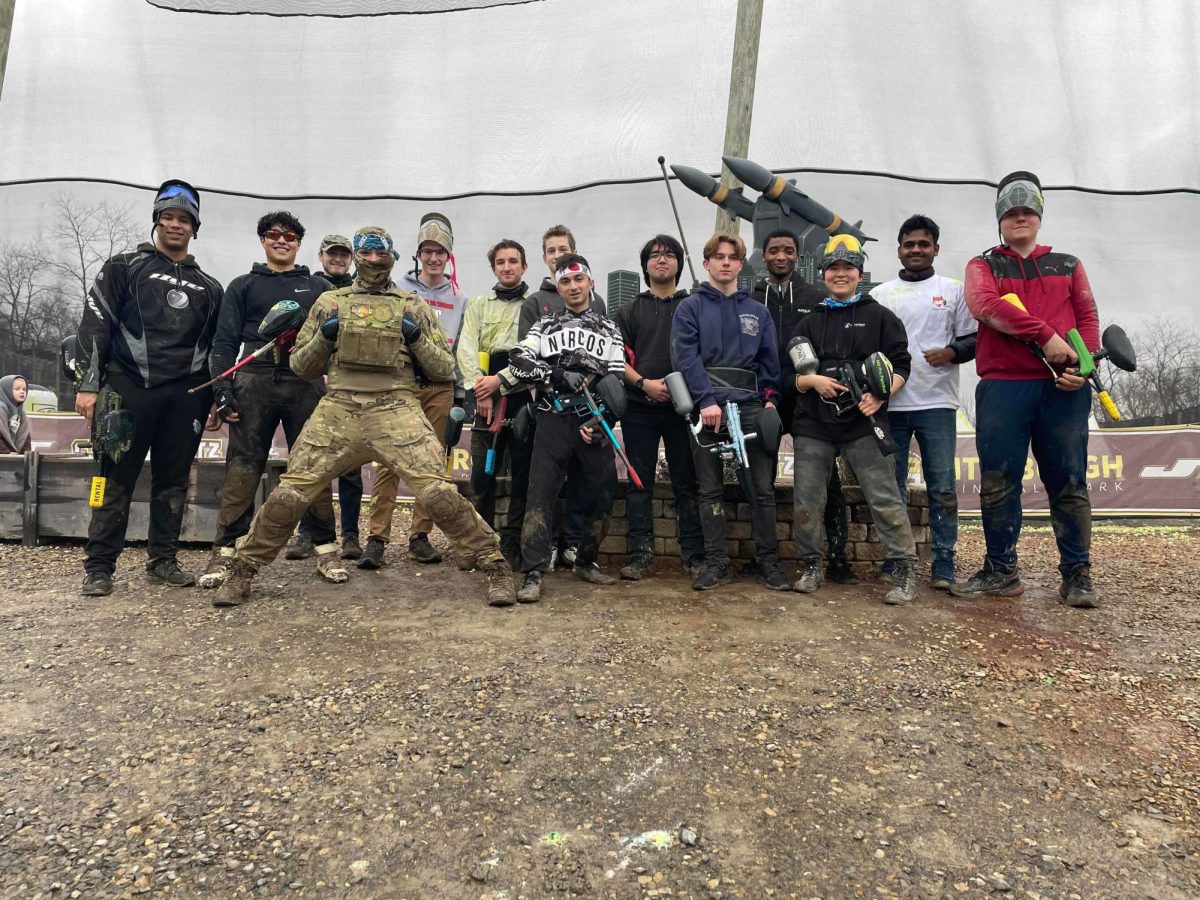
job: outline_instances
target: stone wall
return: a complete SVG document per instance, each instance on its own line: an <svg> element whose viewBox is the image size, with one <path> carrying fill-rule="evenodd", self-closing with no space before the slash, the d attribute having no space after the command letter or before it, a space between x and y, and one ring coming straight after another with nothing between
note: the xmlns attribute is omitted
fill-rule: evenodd
<svg viewBox="0 0 1200 900"><path fill-rule="evenodd" d="M859 570L867 570L884 559L883 547L878 543L868 508L858 485L844 483L843 490L850 508L847 556ZM727 547L732 560L750 560L755 557L750 527L750 508L737 484L725 485L724 501L727 514ZM653 510L655 517L655 554L660 557L679 560L678 531L670 485L659 483L654 488ZM628 525L625 496L627 483L622 481L618 485L608 536L601 546L601 566L623 565L626 559ZM777 520L780 559L784 561L796 560L796 547L791 534L793 515L793 492L790 483L776 486ZM910 487L908 512L921 558L926 560L929 554L928 503L924 487ZM501 479L497 503L498 515L507 511L508 479ZM562 521L561 500L558 521Z"/></svg>

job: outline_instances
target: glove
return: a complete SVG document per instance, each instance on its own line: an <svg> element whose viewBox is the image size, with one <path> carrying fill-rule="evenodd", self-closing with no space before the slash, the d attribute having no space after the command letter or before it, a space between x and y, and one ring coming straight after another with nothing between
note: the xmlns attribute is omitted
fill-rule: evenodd
<svg viewBox="0 0 1200 900"><path fill-rule="evenodd" d="M422 332L419 324L416 320L406 313L403 317L401 325L402 334L406 342L411 345L420 339Z"/></svg>
<svg viewBox="0 0 1200 900"><path fill-rule="evenodd" d="M320 329L322 336L329 341L336 341L340 327L340 323L337 312L334 312L321 324Z"/></svg>
<svg viewBox="0 0 1200 900"><path fill-rule="evenodd" d="M587 376L581 372L566 370L561 367L554 367L551 371L551 385L562 393L578 393L583 387L587 380Z"/></svg>
<svg viewBox="0 0 1200 900"><path fill-rule="evenodd" d="M239 408L231 383L226 380L214 387L214 399L217 413L223 422L227 422L231 414L238 414Z"/></svg>

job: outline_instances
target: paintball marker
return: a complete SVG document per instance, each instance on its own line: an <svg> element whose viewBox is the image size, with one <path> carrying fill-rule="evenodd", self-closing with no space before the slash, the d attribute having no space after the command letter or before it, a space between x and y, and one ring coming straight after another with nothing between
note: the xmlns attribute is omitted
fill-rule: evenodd
<svg viewBox="0 0 1200 900"><path fill-rule="evenodd" d="M108 471L111 464L116 464L131 445L134 432L134 421L131 413L121 408L121 397L117 392L106 386L98 392L92 420L92 454L98 465L98 473L92 478L88 501L91 508L98 508L103 505Z"/></svg>
<svg viewBox="0 0 1200 900"><path fill-rule="evenodd" d="M865 394L870 393L884 402L890 397L893 372L891 362L883 353L875 352L862 361L843 361L828 369L828 374L849 390L845 393L838 393L833 399L821 399L833 407L836 415L841 417L853 414ZM797 375L815 374L821 365L811 344L805 337L795 337L787 345L787 354ZM868 417L874 438L882 454L886 456L896 453L897 448L890 434L879 422L874 414Z"/></svg>
<svg viewBox="0 0 1200 900"><path fill-rule="evenodd" d="M1101 339L1102 349L1091 354L1077 329L1071 329L1067 336L1068 342L1076 352L1079 359L1079 375L1092 383L1102 408L1113 421L1120 421L1121 417L1120 412L1101 382L1096 363L1106 358L1113 366L1127 372L1136 372L1136 357L1134 349L1125 332L1120 326L1110 325L1103 333Z"/></svg>
<svg viewBox="0 0 1200 900"><path fill-rule="evenodd" d="M747 442L756 438L771 456L777 454L782 434L782 425L777 413L772 409L764 408L760 416L759 432L746 433L742 427L740 407L735 400L725 403L723 419L726 439L722 441L720 429L715 435L716 441L711 444L700 441L704 426L699 419L689 427L698 446L711 452L723 460L735 463L738 480L749 503L753 506L757 504L757 494L754 488L747 450ZM694 410L694 403L682 373L672 371L665 378L675 411L686 418L690 418Z"/></svg>
<svg viewBox="0 0 1200 900"><path fill-rule="evenodd" d="M214 384L222 379L228 378L251 362L261 358L271 352L282 350L290 350L294 344L296 336L306 317L306 313L297 301L291 300L281 300L274 304L268 311L258 328L259 335L270 341L209 381L188 390L189 395L195 393Z"/></svg>
<svg viewBox="0 0 1200 900"><path fill-rule="evenodd" d="M586 379L578 394L564 396L549 389L555 411L560 412L575 411L577 415L588 420L580 427L599 428L626 469L630 480L638 490L644 490L644 485L628 458L606 417L608 413L619 419L624 410L625 402L624 388L615 377L605 376L596 383L597 392L601 395L599 401L592 392Z"/></svg>
<svg viewBox="0 0 1200 900"><path fill-rule="evenodd" d="M1059 373L1050 362L1046 356L1041 346L1034 342L1027 342L1027 344L1034 355L1039 358L1049 371L1053 378L1057 380ZM1001 296L1001 299L1007 302L1023 312L1029 313L1023 303L1017 295L1013 293L1008 293Z"/></svg>
<svg viewBox="0 0 1200 900"><path fill-rule="evenodd" d="M449 411L444 434L444 442L446 454L445 472L447 476L451 475L452 467L453 452L462 434L466 413L464 408L460 406L453 406Z"/></svg>
<svg viewBox="0 0 1200 900"><path fill-rule="evenodd" d="M491 476L495 475L496 448L500 432L504 428L508 397L502 394L496 398L493 408L491 419L486 430L491 437L491 443L486 453L484 471L486 475ZM491 354L486 351L479 351L478 359L481 372L493 376ZM497 359L497 368L504 368L507 364L507 352L498 355L503 357L503 365Z"/></svg>

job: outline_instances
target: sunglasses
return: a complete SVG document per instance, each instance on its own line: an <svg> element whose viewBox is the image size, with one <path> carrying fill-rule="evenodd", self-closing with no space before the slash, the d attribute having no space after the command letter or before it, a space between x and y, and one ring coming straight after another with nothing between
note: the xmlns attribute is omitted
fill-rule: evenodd
<svg viewBox="0 0 1200 900"><path fill-rule="evenodd" d="M278 241L281 239L289 243L298 241L299 237L296 232L290 231L285 231L275 228L267 231L264 235L264 239L273 242Z"/></svg>

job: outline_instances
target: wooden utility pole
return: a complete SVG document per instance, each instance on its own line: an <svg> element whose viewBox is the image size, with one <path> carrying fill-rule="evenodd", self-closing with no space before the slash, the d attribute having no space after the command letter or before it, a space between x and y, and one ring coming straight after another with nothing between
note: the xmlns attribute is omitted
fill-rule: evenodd
<svg viewBox="0 0 1200 900"><path fill-rule="evenodd" d="M0 98L2 98L5 72L9 45L15 9L15 0L0 0Z"/></svg>
<svg viewBox="0 0 1200 900"><path fill-rule="evenodd" d="M723 155L745 158L748 154L763 8L763 0L738 0ZM715 230L720 233L736 234L740 232L740 222L723 209L718 209ZM721 183L733 187L741 186L741 182L722 164Z"/></svg>

